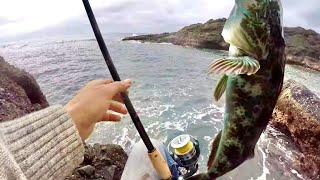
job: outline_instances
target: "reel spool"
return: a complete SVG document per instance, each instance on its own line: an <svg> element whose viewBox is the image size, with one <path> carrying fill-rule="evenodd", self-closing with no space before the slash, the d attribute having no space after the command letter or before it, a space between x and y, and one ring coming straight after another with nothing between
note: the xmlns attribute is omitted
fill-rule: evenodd
<svg viewBox="0 0 320 180"><path fill-rule="evenodd" d="M185 178L189 177L196 173L198 169L198 160L200 155L200 151L199 144L198 140L192 136L185 134L186 135L181 135L173 139L168 145L168 152L169 150L171 156L174 160L179 166L179 174Z"/></svg>

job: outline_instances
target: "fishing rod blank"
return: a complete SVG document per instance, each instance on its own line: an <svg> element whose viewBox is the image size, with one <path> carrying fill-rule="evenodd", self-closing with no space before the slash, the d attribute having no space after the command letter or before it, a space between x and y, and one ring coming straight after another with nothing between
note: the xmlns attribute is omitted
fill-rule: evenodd
<svg viewBox="0 0 320 180"><path fill-rule="evenodd" d="M146 146L147 147L150 159L159 176L163 179L171 179L171 174L168 166L159 151L154 147L143 126L138 115L137 114L130 100L128 95L125 93L121 93L121 95L124 100L127 109L136 128L141 138ZM83 3L93 30L101 51L109 70L114 81L121 81L121 80L115 67L112 60L104 41L97 23L89 2L88 0L83 0Z"/></svg>

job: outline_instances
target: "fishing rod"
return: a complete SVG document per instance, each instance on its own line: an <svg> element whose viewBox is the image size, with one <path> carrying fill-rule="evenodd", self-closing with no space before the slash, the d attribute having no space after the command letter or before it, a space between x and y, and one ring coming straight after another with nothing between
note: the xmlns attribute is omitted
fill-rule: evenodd
<svg viewBox="0 0 320 180"><path fill-rule="evenodd" d="M126 93L121 93L121 95L124 100L125 105L136 128L148 151L149 157L153 165L159 176L163 179L167 180L172 179L172 176L169 168L166 162L160 152L153 145L142 124L139 117L134 108L129 97ZM114 81L121 81L120 77L114 65L105 43L96 20L89 2L89 0L83 0L83 3L90 22L101 51L112 77Z"/></svg>

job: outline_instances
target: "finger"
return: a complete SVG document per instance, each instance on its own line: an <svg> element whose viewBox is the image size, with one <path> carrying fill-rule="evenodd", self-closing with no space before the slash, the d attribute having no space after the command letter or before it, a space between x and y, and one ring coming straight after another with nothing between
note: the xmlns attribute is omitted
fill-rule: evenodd
<svg viewBox="0 0 320 180"><path fill-rule="evenodd" d="M113 99L115 101L122 103L124 103L124 99L122 98L121 94L116 94Z"/></svg>
<svg viewBox="0 0 320 180"><path fill-rule="evenodd" d="M113 82L113 80L107 79L98 79L96 80L90 81L88 84L88 85L93 86L101 85L105 84L109 84Z"/></svg>
<svg viewBox="0 0 320 180"><path fill-rule="evenodd" d="M131 80L125 80L123 81L111 83L105 86L105 87L108 91L109 95L113 96L112 97L119 93L124 92L126 92L131 85Z"/></svg>
<svg viewBox="0 0 320 180"><path fill-rule="evenodd" d="M116 97L114 98L118 97L116 98L121 97L123 99L121 94L120 93L114 96ZM129 90L128 89L123 93L128 94L129 94Z"/></svg>
<svg viewBox="0 0 320 180"><path fill-rule="evenodd" d="M105 113L102 119L102 121L110 121L117 122L121 120L121 117L118 115L114 114L110 112L106 112L108 113Z"/></svg>
<svg viewBox="0 0 320 180"><path fill-rule="evenodd" d="M80 91L84 91L93 87L106 84L109 84L113 82L113 80L107 79L99 79L91 81L84 86Z"/></svg>
<svg viewBox="0 0 320 180"><path fill-rule="evenodd" d="M120 94L116 94L113 99L113 100L121 103L126 103L124 101L124 97L123 99L122 94L118 93ZM125 93L128 95L129 94L129 90L127 89Z"/></svg>
<svg viewBox="0 0 320 180"><path fill-rule="evenodd" d="M109 110L123 114L127 114L128 112L126 108L126 107L121 104L116 102L112 102L110 105Z"/></svg>
<svg viewBox="0 0 320 180"><path fill-rule="evenodd" d="M115 81L108 79L107 79L102 83L105 84L109 84Z"/></svg>

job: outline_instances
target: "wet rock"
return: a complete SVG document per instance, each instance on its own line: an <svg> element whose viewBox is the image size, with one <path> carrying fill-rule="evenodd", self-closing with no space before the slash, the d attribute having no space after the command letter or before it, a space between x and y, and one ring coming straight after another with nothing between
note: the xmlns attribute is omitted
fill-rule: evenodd
<svg viewBox="0 0 320 180"><path fill-rule="evenodd" d="M112 165L108 168L107 172L108 171L110 177L113 178L114 175L117 168L117 166L113 165Z"/></svg>
<svg viewBox="0 0 320 180"><path fill-rule="evenodd" d="M94 167L90 165L85 165L87 166L84 166L78 169L78 172L83 176L89 177L93 176L95 172L95 168Z"/></svg>
<svg viewBox="0 0 320 180"><path fill-rule="evenodd" d="M109 144L107 145L94 144L93 146L86 144L85 147L85 151L84 160L80 167L74 170L73 174L65 179L77 180L81 179L82 180L96 179L111 180L116 180L120 179L128 157L124 150L123 150L121 146ZM86 167L85 170L88 170L88 167L90 167L88 172L91 172L86 174L83 168ZM95 173L91 174L93 169Z"/></svg>
<svg viewBox="0 0 320 180"><path fill-rule="evenodd" d="M166 33L150 35L146 35L127 37L122 40L124 41L133 40L137 40L143 42L164 43L162 42L171 43L177 45L188 46L197 48L201 48L221 50L228 50L229 46L224 40L221 34L225 23L226 19L222 18L223 19L211 20L203 24L202 23L194 24L185 27L177 32L171 33ZM320 34L312 30L307 30L301 27L285 27L284 31L287 48L286 47L287 61L288 64L293 64L298 65L309 68L315 70L320 71Z"/></svg>
<svg viewBox="0 0 320 180"><path fill-rule="evenodd" d="M271 125L282 132L291 137L294 142L302 153L299 159L295 164L299 171L308 176L309 178L314 179L320 178L320 108L320 98L304 86L292 80L288 80L284 85L283 90L280 96L275 110L273 114Z"/></svg>
<svg viewBox="0 0 320 180"><path fill-rule="evenodd" d="M48 103L39 86L33 76L27 72L21 69L15 67L6 62L3 57L0 56L0 117L0 121L11 120L41 109L48 107Z"/></svg>

